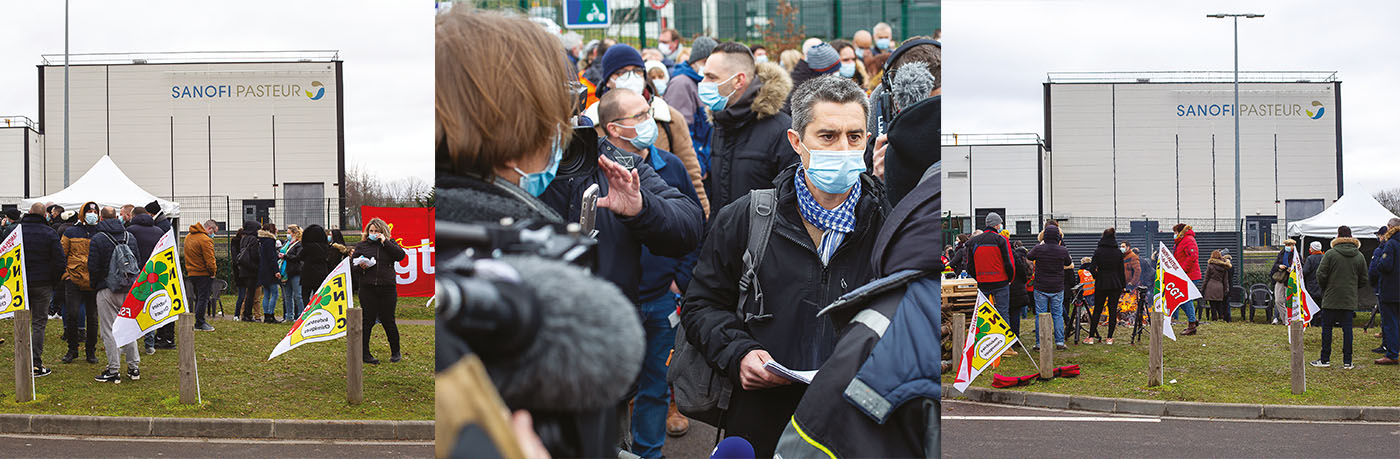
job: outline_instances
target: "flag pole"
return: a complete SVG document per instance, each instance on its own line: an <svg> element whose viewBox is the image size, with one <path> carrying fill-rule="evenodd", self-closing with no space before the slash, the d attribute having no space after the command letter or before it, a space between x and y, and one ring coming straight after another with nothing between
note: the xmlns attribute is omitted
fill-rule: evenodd
<svg viewBox="0 0 1400 459"><path fill-rule="evenodd" d="M1025 347L1023 342L1018 337L1016 341L1021 346L1027 357L1032 363L1037 370L1037 374L1041 372L1039 365L1031 355L1031 352Z"/></svg>

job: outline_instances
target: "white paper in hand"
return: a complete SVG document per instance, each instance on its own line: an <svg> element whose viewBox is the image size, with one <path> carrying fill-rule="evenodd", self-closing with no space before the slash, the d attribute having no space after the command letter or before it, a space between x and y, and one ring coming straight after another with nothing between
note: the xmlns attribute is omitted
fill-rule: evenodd
<svg viewBox="0 0 1400 459"><path fill-rule="evenodd" d="M794 382L805 384L810 384L819 370L799 371L792 370L775 361L771 360L765 363L764 368L771 373Z"/></svg>

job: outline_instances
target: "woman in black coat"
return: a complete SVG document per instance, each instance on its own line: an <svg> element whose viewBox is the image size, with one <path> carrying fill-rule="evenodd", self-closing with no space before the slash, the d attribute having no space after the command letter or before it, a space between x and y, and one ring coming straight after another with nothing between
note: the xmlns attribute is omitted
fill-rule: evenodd
<svg viewBox="0 0 1400 459"><path fill-rule="evenodd" d="M1119 311L1118 306L1121 295L1126 283L1123 267L1123 253L1116 240L1116 233L1114 227L1104 231L1094 253L1093 262L1089 269L1094 278L1095 286L1094 304L1089 337L1085 340L1085 344L1092 344L1099 335L1097 329L1100 315L1108 304L1110 313L1108 320L1108 338L1104 341L1108 344L1113 344L1113 337L1118 319Z"/></svg>
<svg viewBox="0 0 1400 459"><path fill-rule="evenodd" d="M390 362L398 362L401 358L399 335L395 319L397 296L397 276L394 266L406 257L406 253L392 238L388 224L381 219L376 217L367 224L364 239L357 243L350 255L353 284L358 285L360 302L363 309L363 362L373 364L380 362L369 353L369 341L376 318L384 327L391 350Z"/></svg>
<svg viewBox="0 0 1400 459"><path fill-rule="evenodd" d="M235 317L250 321L256 300L258 251L257 234L261 227L259 223L250 220L245 222L242 228L236 234L230 243L231 258L233 262L232 274L237 290L237 298L235 312ZM248 260L244 260L243 252L249 249L253 251L247 255Z"/></svg>
<svg viewBox="0 0 1400 459"><path fill-rule="evenodd" d="M333 267L329 262L328 256L331 250L327 238L326 232L322 226L313 224L304 230L301 243L300 259L302 264L301 269L302 280L301 284L302 298L309 300L320 286Z"/></svg>

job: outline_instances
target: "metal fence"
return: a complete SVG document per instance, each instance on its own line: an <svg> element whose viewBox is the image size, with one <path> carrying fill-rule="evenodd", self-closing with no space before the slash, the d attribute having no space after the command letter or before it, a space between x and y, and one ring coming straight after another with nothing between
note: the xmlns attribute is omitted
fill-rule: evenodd
<svg viewBox="0 0 1400 459"><path fill-rule="evenodd" d="M658 16L664 16L666 27L674 28L686 37L710 36L722 41L729 40L754 44L762 42L764 38L760 28L768 25L770 18L777 25L779 0L676 0L660 12L647 8L639 8L643 0L613 0L610 27L593 29L569 29L583 36L584 42L594 39L610 38L635 46L639 45L639 35L646 39L645 47L654 47L663 22ZM802 36L826 39L849 38L858 30L869 30L878 22L890 24L896 42L915 35L932 35L941 25L941 0L790 0L790 4L798 10L793 22L800 27ZM548 19L564 27L564 0L475 0L452 3L466 4L483 9L509 9L523 12L529 16ZM639 33L639 23L645 23L644 33Z"/></svg>
<svg viewBox="0 0 1400 459"><path fill-rule="evenodd" d="M1046 219L1053 218L1065 233L1092 233L1097 234L1110 227L1114 228L1120 233L1153 228L1158 231L1168 231L1178 223L1184 223L1191 226L1196 232L1236 232L1235 219L1156 217L1114 217L1020 214L1002 215L1005 228L1015 234L1035 234L1042 230ZM1251 216L1244 219L1240 226L1246 247L1279 247L1288 237L1286 232L1288 224L1295 221L1281 218ZM979 230L984 224L985 212L979 211L975 223L966 216L948 216L946 225L951 235Z"/></svg>

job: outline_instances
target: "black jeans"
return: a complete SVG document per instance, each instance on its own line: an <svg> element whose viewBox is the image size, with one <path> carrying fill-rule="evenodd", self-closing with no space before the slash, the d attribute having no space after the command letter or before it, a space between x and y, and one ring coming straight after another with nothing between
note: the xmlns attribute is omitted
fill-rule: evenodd
<svg viewBox="0 0 1400 459"><path fill-rule="evenodd" d="M1097 290L1094 299L1094 306L1090 326L1090 337L1098 338L1098 328L1099 317L1103 313L1106 303L1109 307L1110 313L1108 317L1107 332L1109 338L1113 338L1119 314L1119 302L1122 292L1117 288L1104 290L1104 289Z"/></svg>
<svg viewBox="0 0 1400 459"><path fill-rule="evenodd" d="M78 351L79 343L85 340L86 356L95 356L95 351L99 329L97 313L96 291L84 290L71 281L65 281L65 315L72 320L65 320L65 324L75 324L71 327L65 325L65 337L68 343L68 352L74 354Z"/></svg>
<svg viewBox="0 0 1400 459"><path fill-rule="evenodd" d="M1223 300L1213 300L1215 301L1210 301L1216 320L1222 319L1227 323L1231 321L1230 313L1229 309L1228 302Z"/></svg>
<svg viewBox="0 0 1400 459"><path fill-rule="evenodd" d="M1343 363L1348 364L1352 363L1353 325L1354 311L1335 309L1321 309L1322 328L1322 342L1320 359L1324 362L1329 362L1332 348L1332 328L1337 325L1343 329Z"/></svg>
<svg viewBox="0 0 1400 459"><path fill-rule="evenodd" d="M205 315L210 300L213 277L209 276L190 276L189 279L194 289L192 309L195 316L195 326L198 327L206 324Z"/></svg>
<svg viewBox="0 0 1400 459"><path fill-rule="evenodd" d="M377 318L379 323L383 325L392 352L396 354L400 352L400 345L399 334L395 319L397 296L396 285L364 285L360 287L359 298L363 309L362 320L363 351L365 356L369 356L369 343L373 326Z"/></svg>
<svg viewBox="0 0 1400 459"><path fill-rule="evenodd" d="M240 317L246 320L250 320L254 317L253 310L260 310L261 306L257 301L256 289L258 288L255 276L252 280L243 279L244 284L239 286L246 289L246 294L239 298L239 302L236 306L235 314L236 318Z"/></svg>

